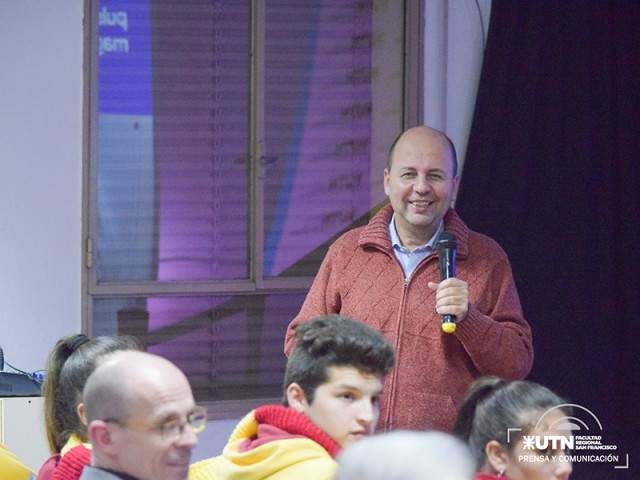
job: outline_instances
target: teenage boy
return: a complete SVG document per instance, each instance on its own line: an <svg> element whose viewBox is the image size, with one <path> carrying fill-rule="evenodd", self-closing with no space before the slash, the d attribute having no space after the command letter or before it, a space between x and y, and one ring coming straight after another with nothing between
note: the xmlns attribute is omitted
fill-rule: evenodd
<svg viewBox="0 0 640 480"><path fill-rule="evenodd" d="M337 315L329 315L306 322L296 329L296 344L288 360L285 375L283 405L264 405L250 412L236 427L221 455L193 464L189 476L190 480L245 478L278 479L333 479L337 466L334 457L343 448L374 432L379 413L379 400L383 392L383 380L395 363L394 349L383 335L361 322Z"/></svg>

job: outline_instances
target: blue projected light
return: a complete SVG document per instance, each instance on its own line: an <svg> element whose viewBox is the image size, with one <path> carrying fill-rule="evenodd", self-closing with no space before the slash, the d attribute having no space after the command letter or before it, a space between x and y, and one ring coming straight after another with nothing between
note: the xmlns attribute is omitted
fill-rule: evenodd
<svg viewBox="0 0 640 480"><path fill-rule="evenodd" d="M150 17L148 0L141 0L124 2L113 0L101 0L99 14L99 109L100 113L109 113L139 115L153 115L151 50L150 41Z"/></svg>

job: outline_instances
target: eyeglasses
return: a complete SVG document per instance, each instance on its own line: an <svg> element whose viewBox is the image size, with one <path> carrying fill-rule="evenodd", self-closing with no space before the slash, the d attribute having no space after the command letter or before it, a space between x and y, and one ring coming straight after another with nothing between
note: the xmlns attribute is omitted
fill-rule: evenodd
<svg viewBox="0 0 640 480"><path fill-rule="evenodd" d="M108 423L113 423L128 429L142 431L159 431L163 439L168 442L174 442L181 438L187 425L189 424L195 434L199 433L205 429L207 420L207 411L205 407L200 406L196 406L192 412L185 418L169 420L160 424L150 424L131 422L124 422L115 418L108 418L103 420Z"/></svg>

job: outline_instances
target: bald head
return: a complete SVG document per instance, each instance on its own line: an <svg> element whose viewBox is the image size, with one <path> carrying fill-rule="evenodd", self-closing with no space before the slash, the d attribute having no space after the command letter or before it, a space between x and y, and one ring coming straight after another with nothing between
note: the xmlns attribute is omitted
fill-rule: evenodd
<svg viewBox="0 0 640 480"><path fill-rule="evenodd" d="M452 162L452 177L456 178L458 168L457 155L455 147L453 143L447 135L440 131L427 126L417 126L406 130L399 135L390 147L387 164L387 170L390 170L396 150L403 149L417 145L436 145L441 144L446 146L450 153Z"/></svg>
<svg viewBox="0 0 640 480"><path fill-rule="evenodd" d="M113 354L97 367L88 380L84 388L83 397L88 424L89 437L93 446L91 466L115 471L142 480L187 480L192 450L198 443L190 418L197 411L190 385L184 374L171 362L159 356L137 351L127 351Z"/></svg>
<svg viewBox="0 0 640 480"><path fill-rule="evenodd" d="M166 388L168 380L183 386L188 385L188 381L184 374L174 364L162 357L145 352L135 351L116 352L96 368L89 378L83 392L83 398L87 420L111 418L126 419L130 417L134 410L154 402L156 397Z"/></svg>

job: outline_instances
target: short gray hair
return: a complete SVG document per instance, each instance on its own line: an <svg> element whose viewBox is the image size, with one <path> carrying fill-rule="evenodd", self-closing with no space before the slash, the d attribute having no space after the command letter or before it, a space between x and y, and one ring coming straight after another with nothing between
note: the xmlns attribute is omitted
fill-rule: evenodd
<svg viewBox="0 0 640 480"><path fill-rule="evenodd" d="M412 431L395 431L365 438L345 448L337 457L338 469L334 480L472 480L475 473L475 462L467 445L453 435L437 431L422 432Z"/></svg>

